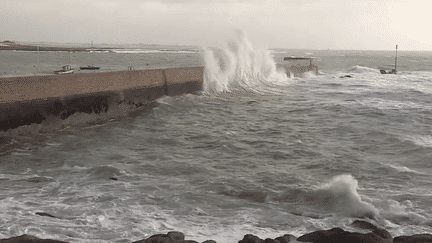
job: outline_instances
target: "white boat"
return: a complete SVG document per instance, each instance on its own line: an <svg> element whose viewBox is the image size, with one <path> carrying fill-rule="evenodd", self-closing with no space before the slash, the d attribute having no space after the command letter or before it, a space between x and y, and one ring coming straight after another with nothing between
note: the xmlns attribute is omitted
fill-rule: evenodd
<svg viewBox="0 0 432 243"><path fill-rule="evenodd" d="M73 70L70 65L65 65L67 66L63 66L61 70L55 71L54 70L54 74L70 74L74 72L74 68Z"/></svg>

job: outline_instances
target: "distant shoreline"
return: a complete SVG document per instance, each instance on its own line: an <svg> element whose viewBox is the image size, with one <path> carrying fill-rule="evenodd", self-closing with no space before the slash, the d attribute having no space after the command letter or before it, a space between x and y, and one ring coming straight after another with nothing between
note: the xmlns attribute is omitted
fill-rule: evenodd
<svg viewBox="0 0 432 243"><path fill-rule="evenodd" d="M113 49L124 49L122 48L107 47L99 48L93 48L71 47L57 47L43 46L27 45L23 45L19 44L9 41L2 41L4 42L0 42L0 50L9 50L30 51L59 51L78 52L82 52L101 51Z"/></svg>

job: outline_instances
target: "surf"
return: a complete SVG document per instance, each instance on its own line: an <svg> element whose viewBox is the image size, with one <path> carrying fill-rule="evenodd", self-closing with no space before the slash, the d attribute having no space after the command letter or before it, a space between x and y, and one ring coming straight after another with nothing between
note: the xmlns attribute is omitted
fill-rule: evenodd
<svg viewBox="0 0 432 243"><path fill-rule="evenodd" d="M267 49L259 48L253 45L244 32L240 30L236 30L234 39L227 42L226 48L210 47L205 48L204 55L205 68L204 81L204 91L208 93L236 92L236 91L259 92L263 88L272 84L280 84L289 80L283 69L278 69L276 63L273 59L271 53Z"/></svg>

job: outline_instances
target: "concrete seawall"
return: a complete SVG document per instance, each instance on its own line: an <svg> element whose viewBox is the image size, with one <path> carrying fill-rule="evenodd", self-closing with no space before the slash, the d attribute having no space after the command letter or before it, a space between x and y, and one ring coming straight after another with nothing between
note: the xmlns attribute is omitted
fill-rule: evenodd
<svg viewBox="0 0 432 243"><path fill-rule="evenodd" d="M147 70L139 70L83 74L55 75L0 78L0 130L4 131L13 128L34 123L39 123L51 117L58 117L64 119L77 112L84 112L88 114L108 111L112 105L125 104L137 107L150 104L164 95L172 96L201 91L203 86L203 67L190 67L186 68L178 68Z"/></svg>

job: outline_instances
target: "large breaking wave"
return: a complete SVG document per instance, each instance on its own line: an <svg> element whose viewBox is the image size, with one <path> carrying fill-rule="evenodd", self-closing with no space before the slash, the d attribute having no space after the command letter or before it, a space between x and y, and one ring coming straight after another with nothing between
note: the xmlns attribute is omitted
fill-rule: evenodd
<svg viewBox="0 0 432 243"><path fill-rule="evenodd" d="M273 84L282 84L287 81L287 74L282 70L278 70L276 64L268 50L255 47L247 38L243 31L237 30L235 39L228 42L227 47L223 49L214 47L209 47L205 49L204 59L205 63L204 91L208 93L233 92L237 90L258 91L263 87Z"/></svg>

